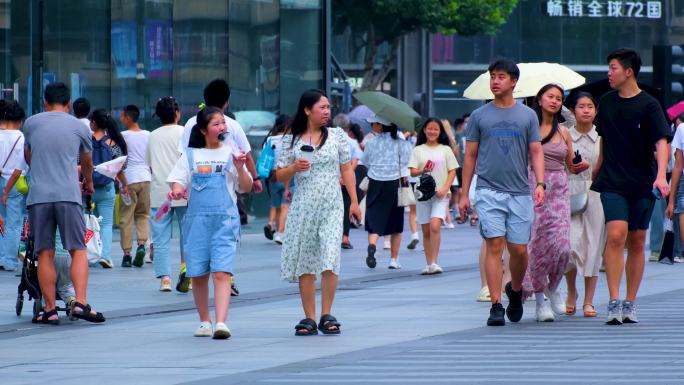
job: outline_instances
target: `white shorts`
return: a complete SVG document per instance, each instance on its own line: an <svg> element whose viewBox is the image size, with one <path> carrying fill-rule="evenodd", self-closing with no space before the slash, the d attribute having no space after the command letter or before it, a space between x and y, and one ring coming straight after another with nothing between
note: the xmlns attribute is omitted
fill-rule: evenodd
<svg viewBox="0 0 684 385"><path fill-rule="evenodd" d="M446 212L448 205L448 198L438 198L434 195L430 200L426 201L418 201L416 205L416 219L418 224L429 224L432 218L440 218L443 222L446 216Z"/></svg>

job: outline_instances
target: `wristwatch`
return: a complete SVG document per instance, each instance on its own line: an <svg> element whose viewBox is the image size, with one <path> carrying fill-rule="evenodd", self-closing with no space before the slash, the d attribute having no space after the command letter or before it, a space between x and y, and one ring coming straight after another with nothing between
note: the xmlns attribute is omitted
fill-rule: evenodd
<svg viewBox="0 0 684 385"><path fill-rule="evenodd" d="M537 182L536 186L538 187L540 186L544 189L542 190L546 190L546 184L543 182Z"/></svg>

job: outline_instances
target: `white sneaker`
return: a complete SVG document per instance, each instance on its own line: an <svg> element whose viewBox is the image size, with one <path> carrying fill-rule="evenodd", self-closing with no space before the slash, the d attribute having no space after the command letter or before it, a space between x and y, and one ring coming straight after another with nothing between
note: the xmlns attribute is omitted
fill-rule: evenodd
<svg viewBox="0 0 684 385"><path fill-rule="evenodd" d="M165 277L161 279L160 288L159 290L163 292L170 292L173 290L172 287L172 282L170 278L169 277Z"/></svg>
<svg viewBox="0 0 684 385"><path fill-rule="evenodd" d="M214 330L212 339L226 339L230 338L231 334L230 331L225 323L217 323Z"/></svg>
<svg viewBox="0 0 684 385"><path fill-rule="evenodd" d="M447 223L443 226L447 229L454 229L455 227L453 223Z"/></svg>
<svg viewBox="0 0 684 385"><path fill-rule="evenodd" d="M558 315L565 314L565 306L559 289L552 291L547 289L543 292L549 299L551 308L554 313Z"/></svg>
<svg viewBox="0 0 684 385"><path fill-rule="evenodd" d="M206 322L201 322L200 326L198 327L194 333L195 338L196 337L211 337L213 332L212 328L212 324L210 322L204 321Z"/></svg>
<svg viewBox="0 0 684 385"><path fill-rule="evenodd" d="M427 275L431 274L431 265L427 265L421 272L420 274L423 275Z"/></svg>
<svg viewBox="0 0 684 385"><path fill-rule="evenodd" d="M479 294L476 299L477 302L491 302L491 298L489 290L487 286L485 286L480 290Z"/></svg>
<svg viewBox="0 0 684 385"><path fill-rule="evenodd" d="M438 264L434 263L430 265L431 274L439 274L443 273L443 270Z"/></svg>
<svg viewBox="0 0 684 385"><path fill-rule="evenodd" d="M538 322L553 322L555 318L554 319L554 314L549 303L545 301L544 303L536 303L536 317Z"/></svg>
<svg viewBox="0 0 684 385"><path fill-rule="evenodd" d="M388 268L391 269L401 269L401 266L397 259L393 258L391 258L390 261Z"/></svg>
<svg viewBox="0 0 684 385"><path fill-rule="evenodd" d="M274 242L280 245L282 245L283 241L282 238L282 234L280 233L275 233L274 238L273 237Z"/></svg>
<svg viewBox="0 0 684 385"><path fill-rule="evenodd" d="M391 249L391 244L390 240L385 240L383 245L383 249Z"/></svg>

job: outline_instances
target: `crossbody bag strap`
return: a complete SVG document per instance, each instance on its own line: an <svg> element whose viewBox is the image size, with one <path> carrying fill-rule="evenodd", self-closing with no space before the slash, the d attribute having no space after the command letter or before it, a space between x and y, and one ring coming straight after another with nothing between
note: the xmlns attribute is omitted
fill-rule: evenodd
<svg viewBox="0 0 684 385"><path fill-rule="evenodd" d="M11 158L12 153L16 147L16 146L21 138L21 136L19 136L16 140L2 166L0 169L0 171L4 169L9 160L10 156Z"/></svg>

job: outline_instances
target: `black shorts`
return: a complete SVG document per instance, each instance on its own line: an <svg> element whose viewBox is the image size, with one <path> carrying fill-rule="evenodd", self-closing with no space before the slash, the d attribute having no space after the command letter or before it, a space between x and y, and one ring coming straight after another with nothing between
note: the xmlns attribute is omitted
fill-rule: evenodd
<svg viewBox="0 0 684 385"><path fill-rule="evenodd" d="M458 182L458 187L459 189L461 185L462 187L462 167L458 167L456 170L456 178Z"/></svg>
<svg viewBox="0 0 684 385"><path fill-rule="evenodd" d="M617 220L628 222L628 231L648 229L655 202L655 197L646 194L638 195L626 195L610 192L602 192L600 195L606 223Z"/></svg>
<svg viewBox="0 0 684 385"><path fill-rule="evenodd" d="M86 249L85 240L86 229L83 211L81 205L73 202L56 202L52 203L46 203L34 204L28 207L30 231L33 237L35 252L48 249L55 250L55 236L57 228L59 228L63 248L69 251Z"/></svg>

